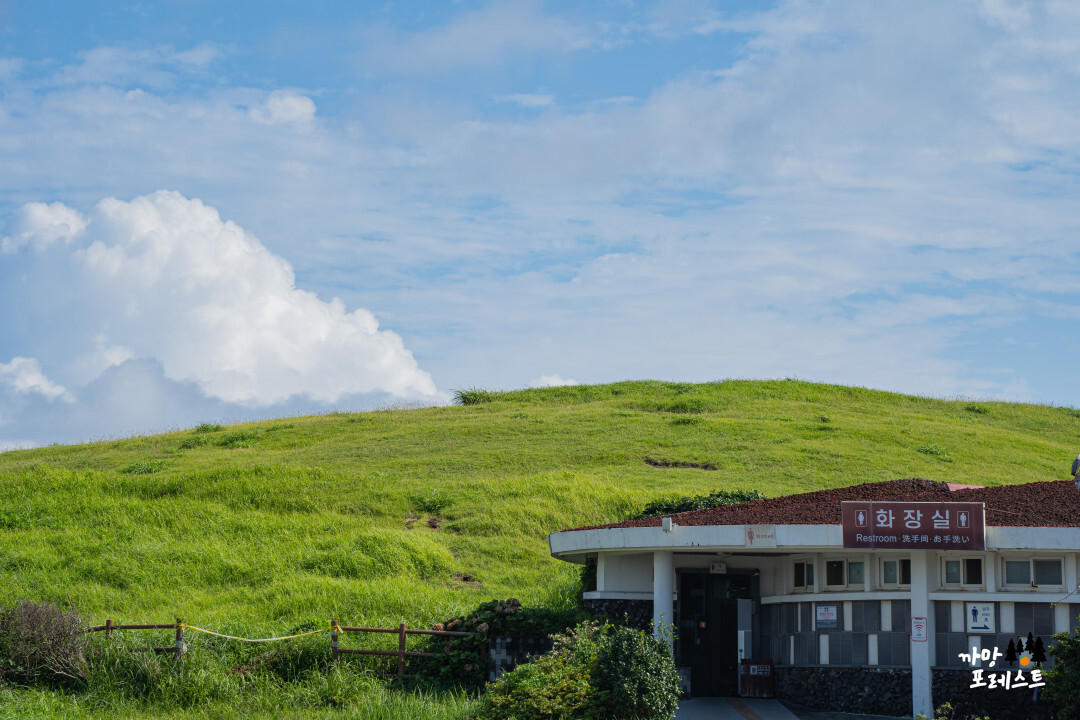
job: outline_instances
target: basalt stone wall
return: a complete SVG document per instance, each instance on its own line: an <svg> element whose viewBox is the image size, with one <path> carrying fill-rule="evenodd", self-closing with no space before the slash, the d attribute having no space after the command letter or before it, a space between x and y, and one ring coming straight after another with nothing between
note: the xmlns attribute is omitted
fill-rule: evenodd
<svg viewBox="0 0 1080 720"><path fill-rule="evenodd" d="M911 716L911 673L909 669L890 668L796 667L778 665L774 670L774 690L776 697L794 704L817 709L851 713L896 716Z"/></svg>
<svg viewBox="0 0 1080 720"><path fill-rule="evenodd" d="M1040 688L1040 698L1033 702L1033 691L1027 688L1015 688L1007 690L1000 688L970 688L973 674L968 670L934 669L932 674L934 704L938 706L948 702L954 707L956 718L979 717L988 717L992 720L1052 720L1055 716L1055 708L1041 692L1045 688Z"/></svg>
<svg viewBox="0 0 1080 720"><path fill-rule="evenodd" d="M778 698L794 704L820 710L901 717L911 715L911 671L899 668L852 668L779 666L774 668L775 693ZM964 670L932 669L933 702L937 708L947 702L953 706L955 718L987 717L991 720L1054 720L1055 707L1043 696L1033 702L1031 689L971 688L972 672Z"/></svg>
<svg viewBox="0 0 1080 720"><path fill-rule="evenodd" d="M526 637L506 636L490 636L489 641L489 668L488 677L489 681L494 681L501 677L504 673L512 670L520 664L527 662L532 658L549 652L553 646L553 640L547 636Z"/></svg>
<svg viewBox="0 0 1080 720"><path fill-rule="evenodd" d="M615 624L626 624L630 627L642 630L648 630L652 628L653 611L651 601L643 600L593 599L584 601L586 611L593 615L606 619Z"/></svg>

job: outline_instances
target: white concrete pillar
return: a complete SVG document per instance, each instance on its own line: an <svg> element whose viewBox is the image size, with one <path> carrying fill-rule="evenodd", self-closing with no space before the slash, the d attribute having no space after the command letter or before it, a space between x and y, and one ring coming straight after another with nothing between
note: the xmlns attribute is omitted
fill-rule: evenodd
<svg viewBox="0 0 1080 720"><path fill-rule="evenodd" d="M931 670L935 640L934 615L929 597L932 567L929 550L913 550L911 554L911 617L925 617L927 622L927 640L917 642L912 639L910 654L911 660L913 717L921 714L927 717L934 717ZM894 628L894 630L912 632L910 628Z"/></svg>
<svg viewBox="0 0 1080 720"><path fill-rule="evenodd" d="M672 642L672 624L674 620L673 602L674 580L673 552L668 550L658 550L653 552L653 620L654 634L658 637L663 637Z"/></svg>

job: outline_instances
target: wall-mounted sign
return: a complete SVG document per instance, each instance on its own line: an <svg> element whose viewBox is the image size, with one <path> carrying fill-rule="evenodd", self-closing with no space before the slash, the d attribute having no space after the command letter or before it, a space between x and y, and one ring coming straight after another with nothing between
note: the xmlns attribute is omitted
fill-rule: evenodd
<svg viewBox="0 0 1080 720"><path fill-rule="evenodd" d="M899 550L928 549L973 551L985 549L984 508L983 503L843 501L842 506L843 543L845 548L866 548Z"/></svg>
<svg viewBox="0 0 1080 720"><path fill-rule="evenodd" d="M915 642L927 642L927 617L911 617L911 640Z"/></svg>
<svg viewBox="0 0 1080 720"><path fill-rule="evenodd" d="M837 605L826 605L818 604L816 607L816 627L819 629L833 629L837 628Z"/></svg>
<svg viewBox="0 0 1080 720"><path fill-rule="evenodd" d="M709 568L710 574L724 574L727 572L727 568L726 563L720 562L711 562Z"/></svg>
<svg viewBox="0 0 1080 720"><path fill-rule="evenodd" d="M991 633L995 632L995 615L993 603L970 603L965 603L966 632L976 632Z"/></svg>
<svg viewBox="0 0 1080 720"><path fill-rule="evenodd" d="M776 532L775 525L745 525L745 547L776 547Z"/></svg>

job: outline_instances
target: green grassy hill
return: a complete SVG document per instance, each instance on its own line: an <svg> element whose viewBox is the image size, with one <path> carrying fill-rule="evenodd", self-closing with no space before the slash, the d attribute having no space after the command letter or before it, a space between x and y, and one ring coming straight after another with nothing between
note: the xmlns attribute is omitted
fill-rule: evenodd
<svg viewBox="0 0 1080 720"><path fill-rule="evenodd" d="M493 598L516 596L524 603L563 607L575 601L577 569L548 557L547 533L575 526L622 520L657 497L753 488L771 496L906 476L991 485L1068 478L1067 469L1080 444L1080 410L993 402L947 401L787 380L687 384L632 382L499 393L469 392L466 406L317 416L222 427L208 425L153 437L0 453L0 607L22 599L72 602L88 621L163 622L179 617L204 628L274 634L308 624L321 627L331 619L364 625L431 624Z"/></svg>

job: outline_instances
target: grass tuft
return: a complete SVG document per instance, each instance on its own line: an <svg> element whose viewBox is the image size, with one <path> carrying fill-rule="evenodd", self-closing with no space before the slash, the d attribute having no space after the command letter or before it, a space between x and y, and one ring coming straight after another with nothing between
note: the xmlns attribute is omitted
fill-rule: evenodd
<svg viewBox="0 0 1080 720"><path fill-rule="evenodd" d="M453 391L454 404L460 406L471 406L491 402L495 394L489 391L473 387L465 389L458 389Z"/></svg>
<svg viewBox="0 0 1080 720"><path fill-rule="evenodd" d="M935 457L944 462L953 462L953 458L945 448L937 444L930 444L926 445L923 445L916 448L917 452Z"/></svg>
<svg viewBox="0 0 1080 720"><path fill-rule="evenodd" d="M130 475L146 475L156 473L171 466L169 462L158 460L156 461L148 461L138 462L130 464L121 470L122 473Z"/></svg>

